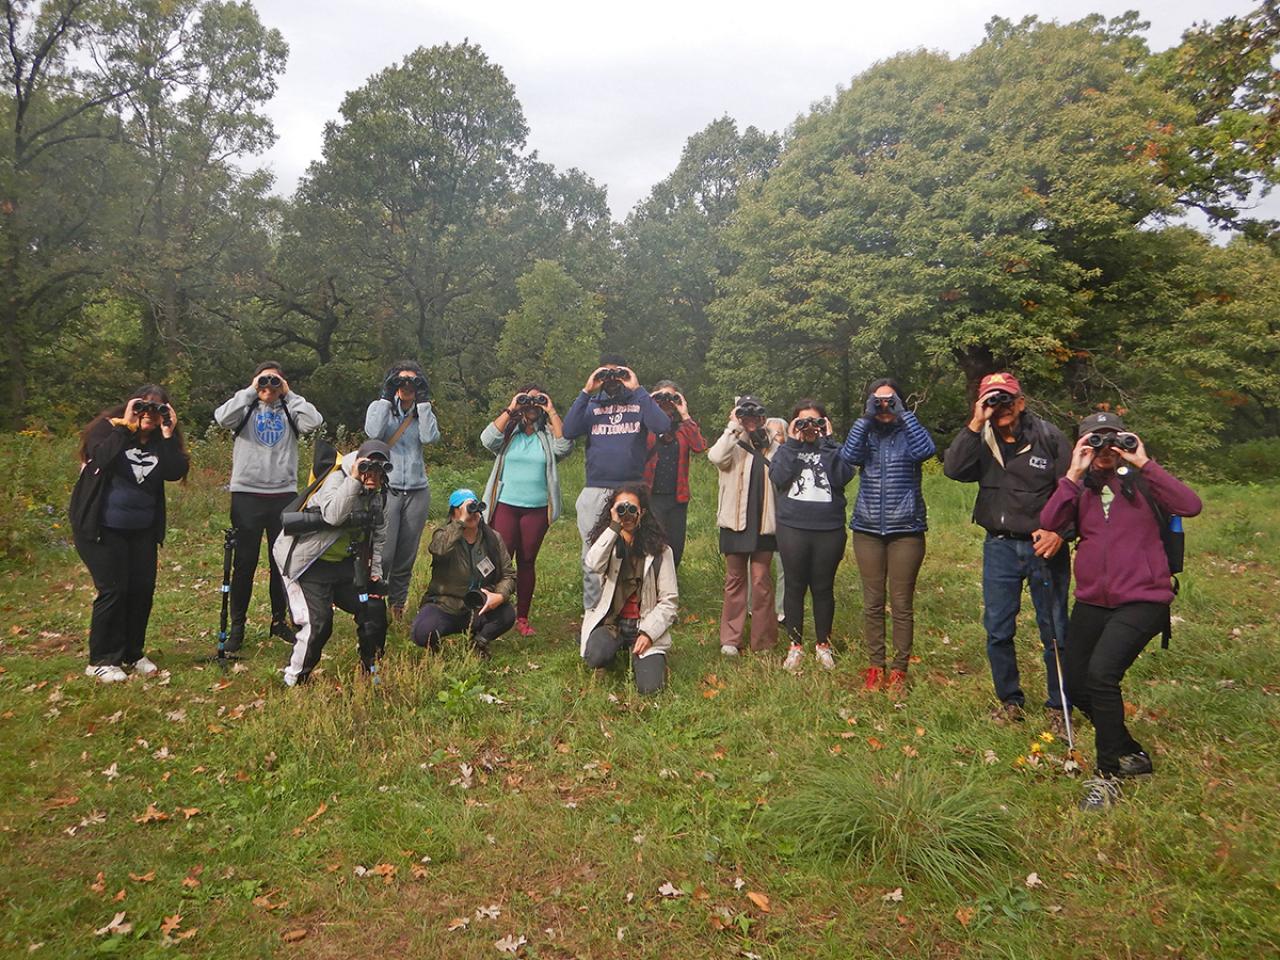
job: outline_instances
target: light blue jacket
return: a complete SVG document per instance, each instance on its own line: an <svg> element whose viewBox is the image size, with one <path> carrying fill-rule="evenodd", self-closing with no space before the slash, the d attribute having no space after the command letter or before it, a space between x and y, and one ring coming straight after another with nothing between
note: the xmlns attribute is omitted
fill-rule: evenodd
<svg viewBox="0 0 1280 960"><path fill-rule="evenodd" d="M561 514L561 491L557 463L571 453L574 445L571 439L553 437L546 429L539 429L535 433L543 445L546 456L546 477L548 492L548 516L550 522L555 522ZM490 517L496 505L501 483L501 468L508 438L490 422L481 433L481 444L497 456L481 498L489 507Z"/></svg>
<svg viewBox="0 0 1280 960"><path fill-rule="evenodd" d="M421 490L429 486L422 454L423 447L440 439L437 419L429 401L423 401L407 414L415 418L405 430L391 451L392 468L389 479L390 486L397 491ZM364 429L368 438L388 441L400 426L406 414L401 411L398 398L393 400L381 399L373 401L367 409Z"/></svg>

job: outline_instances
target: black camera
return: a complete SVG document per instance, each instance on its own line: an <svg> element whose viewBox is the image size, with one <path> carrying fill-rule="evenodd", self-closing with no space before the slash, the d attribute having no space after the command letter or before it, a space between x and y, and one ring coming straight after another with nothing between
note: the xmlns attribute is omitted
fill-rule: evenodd
<svg viewBox="0 0 1280 960"><path fill-rule="evenodd" d="M682 402L682 398L679 393L667 391L662 391L653 395L652 398L656 403L668 403L674 405L678 404Z"/></svg>
<svg viewBox="0 0 1280 960"><path fill-rule="evenodd" d="M516 397L516 402L518 406L535 406L546 407L548 402L547 396L539 394L521 394Z"/></svg>
<svg viewBox="0 0 1280 960"><path fill-rule="evenodd" d="M638 516L640 511L636 504L629 502L621 502L616 504L615 511L619 519L629 516Z"/></svg>
<svg viewBox="0 0 1280 960"><path fill-rule="evenodd" d="M468 609L474 612L480 611L484 606L487 600L485 593L481 589L473 588L465 592L463 599L464 606Z"/></svg>
<svg viewBox="0 0 1280 960"><path fill-rule="evenodd" d="M1087 439L1087 445L1095 451L1100 451L1108 447L1116 447L1128 452L1135 452L1138 446L1138 439L1135 435L1126 433L1091 433Z"/></svg>
<svg viewBox="0 0 1280 960"><path fill-rule="evenodd" d="M258 389L269 388L279 388L283 383L282 378L277 375L263 374L258 377L256 383Z"/></svg>
<svg viewBox="0 0 1280 960"><path fill-rule="evenodd" d="M599 369L596 374L596 379L602 382L617 381L623 381L629 377L630 371L624 367L605 367Z"/></svg>
<svg viewBox="0 0 1280 960"><path fill-rule="evenodd" d="M755 417L763 419L766 415L766 409L763 405L752 402L748 402L737 407L734 414L740 419L748 417Z"/></svg>
<svg viewBox="0 0 1280 960"><path fill-rule="evenodd" d="M983 401L983 407L993 407L1006 406L1012 404L1016 399L1016 395L1010 393L1005 391L996 391L986 397Z"/></svg>
<svg viewBox="0 0 1280 960"><path fill-rule="evenodd" d="M469 500L466 504L466 512L469 514L477 514L481 513L486 509L486 505L484 502L477 500Z"/></svg>
<svg viewBox="0 0 1280 960"><path fill-rule="evenodd" d="M826 425L824 418L812 417L803 417L795 420L795 427L797 431L802 431L810 429L816 429L821 433L825 433Z"/></svg>

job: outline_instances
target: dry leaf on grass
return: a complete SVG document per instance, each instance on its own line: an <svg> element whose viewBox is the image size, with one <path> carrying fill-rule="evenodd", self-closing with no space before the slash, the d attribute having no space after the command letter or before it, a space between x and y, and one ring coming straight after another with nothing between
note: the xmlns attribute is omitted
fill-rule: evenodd
<svg viewBox="0 0 1280 960"><path fill-rule="evenodd" d="M155 878L156 873L154 869L142 874L137 874L130 872L128 875L130 880L139 883L147 883L152 882Z"/></svg>
<svg viewBox="0 0 1280 960"><path fill-rule="evenodd" d="M748 891L746 895L749 900L759 909L765 913L771 912L769 897L763 893L752 891Z"/></svg>
<svg viewBox="0 0 1280 960"><path fill-rule="evenodd" d="M194 807L181 807L180 810L183 815L184 820L188 820L195 816L199 815L202 811L198 808Z"/></svg>
<svg viewBox="0 0 1280 960"><path fill-rule="evenodd" d="M478 907L475 911L475 917L478 919L486 919L495 920L499 918L501 914L501 907L497 904L490 904L490 905Z"/></svg>
<svg viewBox="0 0 1280 960"><path fill-rule="evenodd" d="M661 896L669 898L677 898L683 896L684 892L669 882L665 882L657 889Z"/></svg>
<svg viewBox="0 0 1280 960"><path fill-rule="evenodd" d="M160 927L161 932L167 937L180 926L182 918L180 913L165 917Z"/></svg>
<svg viewBox="0 0 1280 960"><path fill-rule="evenodd" d="M956 920L967 929L976 913L975 908L964 906L957 909L954 915Z"/></svg>
<svg viewBox="0 0 1280 960"><path fill-rule="evenodd" d="M141 814L134 817L134 821L139 824L144 824L169 820L170 816L166 813L157 809L153 803L148 805L147 809Z"/></svg>
<svg viewBox="0 0 1280 960"><path fill-rule="evenodd" d="M882 896L882 900L886 902L902 902L904 898L903 890L900 886Z"/></svg>
<svg viewBox="0 0 1280 960"><path fill-rule="evenodd" d="M877 751L884 748L884 744L877 738L873 736L868 737L866 742L872 751Z"/></svg>
<svg viewBox="0 0 1280 960"><path fill-rule="evenodd" d="M518 937L514 935L509 935L493 943L495 947L498 951L514 954L518 953L521 947L529 941L522 935Z"/></svg>
<svg viewBox="0 0 1280 960"><path fill-rule="evenodd" d="M287 943L295 943L305 939L308 934L308 930L299 928L287 931L282 934L282 940Z"/></svg>
<svg viewBox="0 0 1280 960"><path fill-rule="evenodd" d="M450 921L446 928L448 932L452 932L465 929L469 926L470 918L466 917L456 917Z"/></svg>
<svg viewBox="0 0 1280 960"><path fill-rule="evenodd" d="M1039 877L1037 872L1030 872L1024 880L1025 886L1029 889L1033 889L1044 885Z"/></svg>
<svg viewBox="0 0 1280 960"><path fill-rule="evenodd" d="M115 914L112 920L106 925L94 931L95 936L116 935L125 935L132 931L133 924L125 921L126 913L122 911Z"/></svg>

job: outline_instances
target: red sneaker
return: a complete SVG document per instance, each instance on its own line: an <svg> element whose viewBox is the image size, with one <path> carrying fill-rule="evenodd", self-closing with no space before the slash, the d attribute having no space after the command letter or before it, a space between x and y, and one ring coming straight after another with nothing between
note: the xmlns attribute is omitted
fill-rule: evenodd
<svg viewBox="0 0 1280 960"><path fill-rule="evenodd" d="M884 668L878 667L869 667L864 672L864 679L863 690L871 692L881 689L884 682Z"/></svg>
<svg viewBox="0 0 1280 960"><path fill-rule="evenodd" d="M518 632L523 636L527 637L536 635L536 630L532 627L527 618L517 618L515 626Z"/></svg>
<svg viewBox="0 0 1280 960"><path fill-rule="evenodd" d="M906 671L894 669L889 672L888 677L884 685L886 692L893 694L899 694L905 691L907 675Z"/></svg>

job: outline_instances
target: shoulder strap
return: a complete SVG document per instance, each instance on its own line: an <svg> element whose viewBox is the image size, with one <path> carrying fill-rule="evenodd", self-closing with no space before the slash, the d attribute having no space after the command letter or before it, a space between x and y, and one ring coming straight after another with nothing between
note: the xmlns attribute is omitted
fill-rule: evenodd
<svg viewBox="0 0 1280 960"><path fill-rule="evenodd" d="M1139 473L1135 472L1134 479L1134 484L1139 493L1148 504L1156 520L1163 548L1168 556L1169 550L1169 517L1152 496L1149 486ZM1171 611L1167 614L1161 633L1161 648L1168 650L1171 637L1172 620ZM1180 584L1176 575L1171 574L1171 587L1176 597L1180 588Z"/></svg>
<svg viewBox="0 0 1280 960"><path fill-rule="evenodd" d="M300 434L294 421L288 409L286 395L280 396L280 402L283 414L296 439L300 438Z"/></svg>
<svg viewBox="0 0 1280 960"><path fill-rule="evenodd" d="M415 404L412 414L406 414L399 426L387 442L388 447L394 448L406 430L411 421L418 417L418 411Z"/></svg>
<svg viewBox="0 0 1280 960"><path fill-rule="evenodd" d="M766 467L771 466L772 461L760 451L743 439L739 439L735 442L753 456L762 459Z"/></svg>
<svg viewBox="0 0 1280 960"><path fill-rule="evenodd" d="M259 401L255 398L253 402L248 407L244 416L233 432L233 437L238 437L254 414L256 410Z"/></svg>

